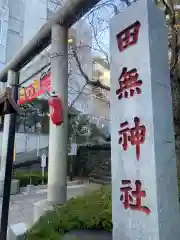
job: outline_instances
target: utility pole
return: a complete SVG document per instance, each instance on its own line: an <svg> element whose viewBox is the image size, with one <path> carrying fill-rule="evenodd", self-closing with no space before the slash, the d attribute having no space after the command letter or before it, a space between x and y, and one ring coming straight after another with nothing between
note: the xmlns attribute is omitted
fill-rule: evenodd
<svg viewBox="0 0 180 240"><path fill-rule="evenodd" d="M10 126L9 128L11 119L11 114L8 114L4 116L3 134L2 143L1 155L0 168L0 181L2 181L4 182L5 173L6 161L8 149L7 150L8 141L8 137ZM9 69L8 76L7 87L10 87L15 83L16 79L19 76L15 76L18 74ZM14 90L13 93L14 95ZM16 102L16 99L15 100Z"/></svg>
<svg viewBox="0 0 180 240"><path fill-rule="evenodd" d="M52 90L61 98L62 102L63 109L64 115L64 122L59 126L54 125L51 120L50 123L49 147L48 170L48 202L55 204L63 204L66 202L67 182L67 170L68 148L68 29L62 26L55 24L52 28L51 36L52 40L52 45L51 49L52 53L51 58L51 69L52 73L51 82Z"/></svg>
<svg viewBox="0 0 180 240"><path fill-rule="evenodd" d="M40 155L40 142L41 128L41 123L37 123L37 157L41 156Z"/></svg>
<svg viewBox="0 0 180 240"><path fill-rule="evenodd" d="M5 115L5 119L8 119L4 122L8 124L5 127L3 135L7 135L6 136L3 140L7 143L5 152L2 160L1 167L2 176L4 176L5 174L4 180L3 199L1 216L1 220L0 239L2 240L6 240L7 238L7 230L8 222L9 210L10 194L11 190L12 170L13 165L14 149L15 132L16 120L16 113L12 113L10 114ZM17 102L18 96L18 89L16 86L18 84L19 80L19 74L18 74L11 70L9 70L8 75L8 84L15 84L15 85L13 92L13 99L16 103Z"/></svg>

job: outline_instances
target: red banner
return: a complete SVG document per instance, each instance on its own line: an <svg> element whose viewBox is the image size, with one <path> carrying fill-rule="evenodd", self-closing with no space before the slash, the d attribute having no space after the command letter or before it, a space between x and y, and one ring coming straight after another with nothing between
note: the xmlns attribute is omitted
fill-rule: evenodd
<svg viewBox="0 0 180 240"><path fill-rule="evenodd" d="M46 93L51 91L51 82L50 78L51 76L51 72L48 72L46 75L45 74L41 80L34 80L34 83L33 83L26 87L20 89L19 100L18 99L18 104L23 104L31 101L35 99L39 96Z"/></svg>

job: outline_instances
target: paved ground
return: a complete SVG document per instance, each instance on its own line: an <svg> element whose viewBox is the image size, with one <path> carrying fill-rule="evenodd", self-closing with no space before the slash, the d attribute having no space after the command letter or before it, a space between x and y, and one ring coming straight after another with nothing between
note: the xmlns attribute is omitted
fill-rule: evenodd
<svg viewBox="0 0 180 240"><path fill-rule="evenodd" d="M9 220L9 224L15 224L20 222L24 222L30 226L32 224L33 214L33 204L38 201L46 199L47 195L47 189L40 189L38 190L33 190L32 192L28 193L23 193L16 195L11 196L10 205ZM74 186L69 186L67 191L68 199L72 197L74 197L83 193L87 189L87 185L76 185ZM0 206L2 206L2 198L0 198Z"/></svg>
<svg viewBox="0 0 180 240"><path fill-rule="evenodd" d="M64 236L63 240L76 240L74 239L83 240L112 240L112 233L107 232L99 230L100 231L93 229L89 230L87 230L73 231L69 233L68 233Z"/></svg>

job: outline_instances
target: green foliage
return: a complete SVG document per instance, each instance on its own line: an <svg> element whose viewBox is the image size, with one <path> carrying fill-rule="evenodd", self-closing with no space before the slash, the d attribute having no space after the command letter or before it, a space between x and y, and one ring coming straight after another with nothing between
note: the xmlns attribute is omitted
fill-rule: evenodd
<svg viewBox="0 0 180 240"><path fill-rule="evenodd" d="M65 205L54 208L54 211L50 211L45 214L34 226L27 234L27 238L25 239L32 240L40 240L45 239L59 240L61 236L65 233L71 230L80 229L103 229L107 231L112 231L112 226L111 195L111 187L104 187L95 191L87 193L86 195L77 197L70 200Z"/></svg>
<svg viewBox="0 0 180 240"><path fill-rule="evenodd" d="M87 142L96 142L96 138L101 138L105 140L107 138L101 129L97 126L96 122L92 121L91 116L89 115L83 114L85 115L80 114L76 116L72 116L69 120L69 124L68 128L69 136L73 138L77 144L81 144Z"/></svg>
<svg viewBox="0 0 180 240"><path fill-rule="evenodd" d="M18 179L20 182L20 187L25 187L30 184L35 185L41 185L42 183L43 177L41 172L31 172L27 173L21 172L14 172L13 174L13 178L16 179ZM47 180L48 178L47 173L45 173L44 182L44 184L47 184Z"/></svg>
<svg viewBox="0 0 180 240"><path fill-rule="evenodd" d="M180 194L180 178L178 178L178 188Z"/></svg>

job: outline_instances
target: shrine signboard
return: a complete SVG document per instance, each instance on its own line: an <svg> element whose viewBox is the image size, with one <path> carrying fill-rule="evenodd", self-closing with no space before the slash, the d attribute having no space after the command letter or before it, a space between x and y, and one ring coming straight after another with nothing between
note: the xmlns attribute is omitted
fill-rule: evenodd
<svg viewBox="0 0 180 240"><path fill-rule="evenodd" d="M111 145L112 173L112 208L113 230L113 240L146 240L150 239L163 240L167 240L171 239L176 240L180 238L179 226L179 210L174 137L172 111L171 91L168 60L168 54L167 33L163 14L151 0L140 0L131 6L118 15L114 16L111 22L111 107L111 118L112 124L111 131L112 147Z"/></svg>
<svg viewBox="0 0 180 240"><path fill-rule="evenodd" d="M34 80L32 84L31 84L26 87L20 89L19 95L18 104L23 104L31 101L35 99L41 95L51 91L51 73L49 68L47 72L48 73L44 72L42 73L39 80Z"/></svg>

